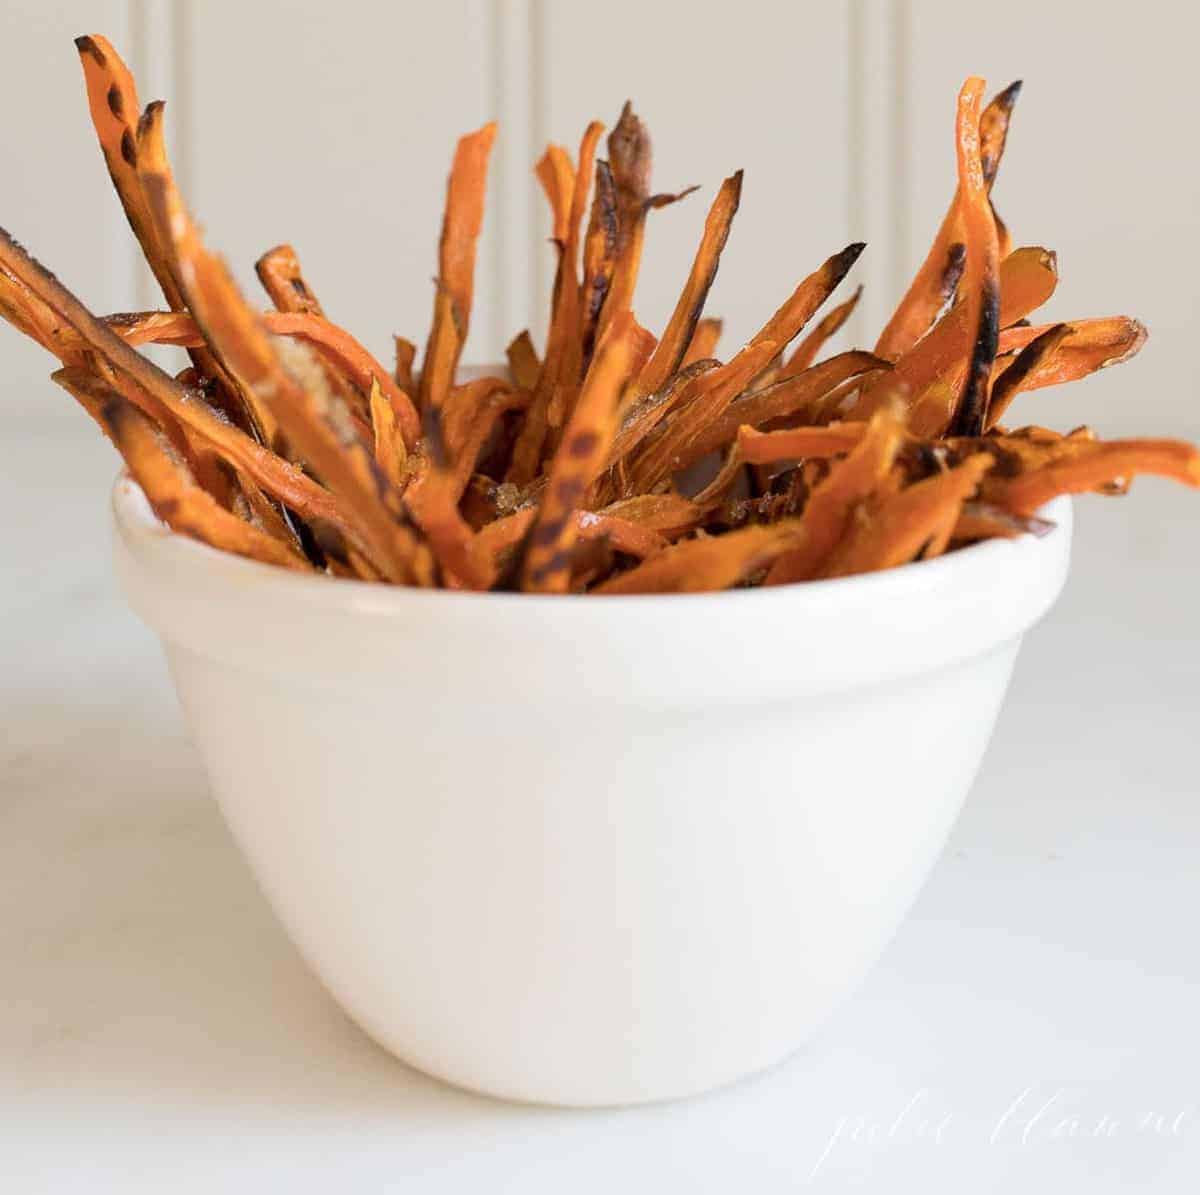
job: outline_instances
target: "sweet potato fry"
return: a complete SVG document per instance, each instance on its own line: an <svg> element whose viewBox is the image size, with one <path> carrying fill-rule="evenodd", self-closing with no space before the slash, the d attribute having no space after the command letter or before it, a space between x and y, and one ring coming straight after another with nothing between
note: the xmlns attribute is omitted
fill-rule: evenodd
<svg viewBox="0 0 1200 1195"><path fill-rule="evenodd" d="M316 392L301 388L284 368L259 317L249 308L223 265L202 246L198 233L173 186L162 176L143 169L141 182L157 231L180 264L188 306L215 355L238 380L242 391L256 396L256 405L268 410L288 440L332 490L342 496L355 518L365 556L391 580L403 581L412 577L410 559L417 544L410 530L401 523L400 496L379 469L370 448L353 424L346 409Z"/></svg>
<svg viewBox="0 0 1200 1195"><path fill-rule="evenodd" d="M634 397L658 391L680 366L692 340L711 286L716 276L720 258L739 204L742 185L742 172L738 171L723 182L706 219L703 235L682 293L653 354L638 375L633 387Z"/></svg>
<svg viewBox="0 0 1200 1195"><path fill-rule="evenodd" d="M1042 333L1017 353L1015 359L993 380L988 407L986 425L990 427L997 423L1019 393L1027 388L1035 371L1055 353L1063 342L1073 332L1069 324L1057 324Z"/></svg>
<svg viewBox="0 0 1200 1195"><path fill-rule="evenodd" d="M723 320L719 318L706 318L699 319L680 366L685 368L695 363L712 357L723 330Z"/></svg>
<svg viewBox="0 0 1200 1195"><path fill-rule="evenodd" d="M616 242L612 273L600 320L600 334L619 317L630 310L640 265L650 190L652 151L649 133L627 100L607 142L616 217Z"/></svg>
<svg viewBox="0 0 1200 1195"><path fill-rule="evenodd" d="M814 405L831 394L846 381L889 368L887 362L861 350L851 350L811 367L803 373L739 396L727 409L695 442L693 453L697 458L733 439L742 425L760 428L775 420L797 415L807 420Z"/></svg>
<svg viewBox="0 0 1200 1195"><path fill-rule="evenodd" d="M960 301L943 316L928 334L897 360L888 382L906 386L910 394L920 397L936 380L944 381L957 391L966 377L978 330L969 319L965 303ZM999 324L1001 328L1009 327L1045 303L1057 285L1057 263L1054 253L1038 247L1016 249L999 266L1000 292ZM881 384L878 380L865 384L860 402L853 412L854 418L867 418L873 410L876 388Z"/></svg>
<svg viewBox="0 0 1200 1195"><path fill-rule="evenodd" d="M163 410L215 447L235 466L248 474L269 493L300 514L306 521L328 523L344 535L353 536L353 528L340 500L298 470L213 413L211 408L154 364L123 342L104 322L91 315L67 289L20 248L4 230L0 228L0 266L17 278L58 316L94 354L124 380L130 391L121 390L122 396L134 402L139 395L153 418Z"/></svg>
<svg viewBox="0 0 1200 1195"><path fill-rule="evenodd" d="M393 408L384 396L377 380L373 380L369 400L371 423L374 436L374 451L377 464L392 485L402 490L405 484L405 470L407 451L403 437L399 434Z"/></svg>
<svg viewBox="0 0 1200 1195"><path fill-rule="evenodd" d="M190 475L185 465L174 455L164 434L145 414L85 370L66 368L55 373L52 379L79 400L106 433L124 459L129 472L142 489L156 515L173 530L220 549L266 563L306 572L312 568L296 548L271 536L221 507Z"/></svg>
<svg viewBox="0 0 1200 1195"><path fill-rule="evenodd" d="M784 380L796 376L811 367L821 349L829 339L839 331L849 318L860 300L863 288L861 284L848 299L828 313L808 335L804 337L792 355L782 367L776 380Z"/></svg>
<svg viewBox="0 0 1200 1195"><path fill-rule="evenodd" d="M439 249L439 271L436 288L433 321L421 370L418 393L422 406L439 406L451 385L468 332L473 299L476 250L482 224L489 158L497 127L494 122L459 139L447 186L447 195Z"/></svg>
<svg viewBox="0 0 1200 1195"><path fill-rule="evenodd" d="M398 335L393 337L394 346L395 366L393 376L398 386L411 396L416 394L416 385L414 375L414 364L416 352L416 345L411 341Z"/></svg>
<svg viewBox="0 0 1200 1195"><path fill-rule="evenodd" d="M797 461L812 457L825 458L844 454L853 450L861 441L868 425L864 423L836 423L819 427L800 427L760 433L750 426L743 426L739 429L736 442L743 460L748 464L767 464L785 461Z"/></svg>
<svg viewBox="0 0 1200 1195"><path fill-rule="evenodd" d="M1200 486L1200 450L1182 441L1159 439L1127 439L1102 442L1079 441L1070 453L1014 477L997 477L990 480L984 492L987 499L1018 515L1032 515L1044 504L1060 494L1087 492L1141 474L1152 474L1171 479L1192 487Z"/></svg>
<svg viewBox="0 0 1200 1195"><path fill-rule="evenodd" d="M599 347L579 399L548 472L547 484L527 545L522 566L522 589L538 592L565 592L569 579L570 550L578 526L570 520L606 460L616 428L618 403L631 369L633 349L633 322L627 315L613 323Z"/></svg>
<svg viewBox="0 0 1200 1195"><path fill-rule="evenodd" d="M542 368L528 330L524 330L510 342L506 350L506 356L513 381L518 387L532 392L536 386Z"/></svg>
<svg viewBox="0 0 1200 1195"><path fill-rule="evenodd" d="M964 314L971 338L969 359L952 429L962 435L981 434L986 424L991 369L997 350L1000 327L999 250L996 228L981 159L979 123L984 82L980 78L967 79L959 95L956 140L960 201L966 253L962 282Z"/></svg>
<svg viewBox="0 0 1200 1195"><path fill-rule="evenodd" d="M619 242L619 220L617 208L616 187L609 163L596 161L594 198L584 243L581 295L581 322L580 341L584 369L589 364L594 350L601 314L610 290Z"/></svg>
<svg viewBox="0 0 1200 1195"><path fill-rule="evenodd" d="M931 539L946 526L952 516L956 519L964 503L975 494L984 475L993 463L989 456L981 454L967 459L961 465L908 487L884 500L875 509L865 510L854 522L847 537L834 551L819 572L821 577L837 577L889 568L914 560Z"/></svg>
<svg viewBox="0 0 1200 1195"><path fill-rule="evenodd" d="M934 323L945 304L953 299L965 262L965 234L962 206L963 191L959 184L928 254L905 295L877 341L874 352L893 361L912 348ZM1004 150L1011 114L1022 85L1018 80L996 95L986 107L979 121L980 162L984 185L990 193Z"/></svg>
<svg viewBox="0 0 1200 1195"><path fill-rule="evenodd" d="M766 340L748 346L727 364L697 378L687 388L663 433L644 447L630 466L630 482L636 491L650 492L672 475L705 455L702 439L713 423L723 415L736 397L769 362L779 347L774 341Z"/></svg>
<svg viewBox="0 0 1200 1195"><path fill-rule="evenodd" d="M640 565L597 586L590 592L600 595L709 592L729 589L770 564L778 555L797 543L805 534L793 520L767 526L753 525L719 536L692 539L670 546Z"/></svg>
<svg viewBox="0 0 1200 1195"><path fill-rule="evenodd" d="M135 83L125 64L107 39L97 33L76 38L75 43L84 73L90 114L109 173L129 223L169 306L175 311L183 308L182 294L168 259L159 242L143 198L138 173L137 128L141 110Z"/></svg>
<svg viewBox="0 0 1200 1195"><path fill-rule="evenodd" d="M1123 316L1098 319L1074 321L1067 325L1071 332L1035 365L1022 382L1021 391L1029 391L1077 380L1099 370L1128 361L1140 351L1147 338L1147 329L1138 321ZM1053 325L1011 328L1001 334L1000 349L1004 352L1022 349L1050 331ZM990 422L996 423L1003 412L990 413Z"/></svg>
<svg viewBox="0 0 1200 1195"><path fill-rule="evenodd" d="M951 537L952 541L968 543L991 538L1014 538L1027 534L1042 537L1054 529L1055 523L1029 516L1021 516L989 503L981 501L972 501L964 504L955 524Z"/></svg>
<svg viewBox="0 0 1200 1195"><path fill-rule="evenodd" d="M904 437L904 412L900 404L887 404L873 416L857 444L843 461L835 465L824 480L815 487L805 506L800 521L805 533L802 541L775 561L767 575L765 584L774 585L807 579L817 574L844 537L856 511L865 500L879 489L892 468Z"/></svg>
<svg viewBox="0 0 1200 1195"><path fill-rule="evenodd" d="M705 516L703 510L690 500L674 494L657 494L653 495L641 495L617 501L603 508L599 513L658 532L667 539L673 539L698 527Z"/></svg>
<svg viewBox="0 0 1200 1195"><path fill-rule="evenodd" d="M866 243L858 242L848 246L825 261L822 266L803 280L789 298L751 340L742 352L746 352L768 341L773 343L779 351L783 350L804 327L845 276L863 251Z"/></svg>

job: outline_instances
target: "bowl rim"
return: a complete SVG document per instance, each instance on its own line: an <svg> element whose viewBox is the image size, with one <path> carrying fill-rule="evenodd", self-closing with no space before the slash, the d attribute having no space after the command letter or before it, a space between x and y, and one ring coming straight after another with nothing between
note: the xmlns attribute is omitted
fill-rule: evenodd
<svg viewBox="0 0 1200 1195"><path fill-rule="evenodd" d="M158 519L141 489L125 470L119 471L111 491L111 508L114 525L124 544L136 558L169 557L171 565L193 573L201 571L243 589L248 587L278 595L281 600L295 599L322 605L350 604L359 612L383 613L415 604L462 605L528 609L531 613L580 607L679 609L682 603L691 608L707 605L793 603L806 598L820 605L855 591L875 590L881 600L901 598L916 585L923 592L954 582L969 583L974 575L988 572L1002 559L1015 568L1024 558L1049 551L1072 532L1073 512L1069 495L1057 497L1036 513L1054 526L1044 535L986 539L937 557L867 573L767 587L742 587L727 590L687 593L594 595L478 591L393 585L293 571L228 552L173 531ZM579 598L602 598L595 602Z"/></svg>

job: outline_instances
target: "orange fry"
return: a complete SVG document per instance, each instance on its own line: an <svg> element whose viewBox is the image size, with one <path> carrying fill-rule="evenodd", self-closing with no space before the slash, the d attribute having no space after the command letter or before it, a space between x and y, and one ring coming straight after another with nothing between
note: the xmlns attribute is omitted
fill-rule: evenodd
<svg viewBox="0 0 1200 1195"><path fill-rule="evenodd" d="M174 456L164 435L145 414L85 370L66 368L55 373L52 379L79 400L105 432L124 459L129 472L142 489L156 515L173 530L225 551L294 570L307 571L312 568L297 550L222 508L192 477L183 463Z"/></svg>
<svg viewBox="0 0 1200 1195"><path fill-rule="evenodd" d="M954 297L965 261L965 235L962 208L962 188L959 184L928 254L875 346L876 355L894 360L910 349L932 326L943 307ZM1022 85L1018 80L996 95L985 108L979 123L980 161L984 183L990 193L1004 149L1011 114Z"/></svg>
<svg viewBox="0 0 1200 1195"><path fill-rule="evenodd" d="M680 366L692 340L710 289L716 276L722 251L739 204L742 185L742 172L738 171L724 181L707 216L703 235L688 278L674 310L653 354L638 375L632 391L637 396L652 393L661 388Z"/></svg>
<svg viewBox="0 0 1200 1195"><path fill-rule="evenodd" d="M952 430L961 435L981 434L986 424L991 368L997 352L1000 323L999 245L982 164L979 126L984 80L972 77L964 84L959 96L956 144L961 211L965 237L966 255L962 281L964 316L971 337L969 359Z"/></svg>
<svg viewBox="0 0 1200 1195"><path fill-rule="evenodd" d="M719 318L706 318L699 319L680 366L684 368L698 361L712 357L723 330L723 320Z"/></svg>
<svg viewBox="0 0 1200 1195"><path fill-rule="evenodd" d="M897 404L887 404L872 417L858 443L842 462L834 466L828 475L812 492L801 516L805 537L797 546L776 560L766 578L766 585L776 585L810 578L818 572L844 537L855 511L881 485L891 469L903 441L904 423L902 408Z"/></svg>
<svg viewBox="0 0 1200 1195"><path fill-rule="evenodd" d="M630 373L633 351L633 324L628 315L612 324L588 373L580 397L549 469L545 491L530 535L522 567L522 588L537 592L565 592L570 579L570 552L578 527L571 519L606 460L616 428L617 404Z"/></svg>
<svg viewBox="0 0 1200 1195"><path fill-rule="evenodd" d="M419 381L419 397L422 407L439 406L452 383L467 336L473 300L476 251L482 224L489 158L497 126L492 122L459 140L448 181L445 209L439 248L438 273L433 319Z"/></svg>
<svg viewBox="0 0 1200 1195"><path fill-rule="evenodd" d="M256 396L256 403L270 412L291 444L334 492L342 496L356 519L356 546L392 581L411 579L415 539L399 520L400 498L376 464L372 453L343 407L312 389L302 388L282 365L264 325L243 298L222 263L207 252L176 190L165 177L143 170L143 189L160 236L180 263L188 305L208 343L245 392Z"/></svg>
<svg viewBox="0 0 1200 1195"><path fill-rule="evenodd" d="M1152 474L1175 480L1192 487L1200 486L1200 450L1182 441L1162 439L1127 439L1102 442L1079 441L1071 453L1015 477L994 477L985 489L987 499L1017 514L1032 515L1047 502L1061 494L1086 492L1141 474Z"/></svg>
<svg viewBox="0 0 1200 1195"><path fill-rule="evenodd" d="M780 370L777 380L784 380L802 373L813 364L818 353L828 340L839 331L853 312L861 297L863 289L861 284L848 299L828 313L808 335L804 337L791 357Z"/></svg>
<svg viewBox="0 0 1200 1195"><path fill-rule="evenodd" d="M766 526L752 525L714 537L704 536L672 545L640 565L599 584L590 592L600 595L709 592L729 589L770 564L778 555L797 543L804 535L794 520Z"/></svg>
<svg viewBox="0 0 1200 1195"><path fill-rule="evenodd" d="M888 363L860 350L850 350L811 367L803 373L740 396L729 407L697 440L693 448L693 455L701 456L720 447L734 438L742 424L758 428L774 420L794 416L807 418L814 405L834 393L843 383L878 370L888 370Z"/></svg>
<svg viewBox="0 0 1200 1195"><path fill-rule="evenodd" d="M741 458L746 464L764 464L835 456L849 452L859 444L868 426L866 423L836 423L818 427L800 427L760 433L749 426L739 428L736 441Z"/></svg>
<svg viewBox="0 0 1200 1195"><path fill-rule="evenodd" d="M847 537L833 552L818 575L836 577L869 572L896 566L914 560L930 540L944 530L950 519L956 519L964 504L978 489L981 479L994 462L984 453L969 458L957 467L917 483L887 498L875 509L867 511L854 523Z"/></svg>
<svg viewBox="0 0 1200 1195"><path fill-rule="evenodd" d="M536 386L542 367L528 330L524 330L510 342L506 350L506 357L513 382L519 387L532 392Z"/></svg>
<svg viewBox="0 0 1200 1195"><path fill-rule="evenodd" d="M890 384L905 386L911 395L920 396L936 381L942 380L957 390L966 376L968 363L977 339L965 303L960 301L943 316L928 334L897 360L893 372L887 376ZM1054 253L1038 247L1016 249L999 266L1000 293L999 325L1006 329L1044 304L1053 292L1057 283L1057 263ZM866 417L873 409L872 399L880 382L876 380L864 386L862 397L854 412L856 418Z"/></svg>

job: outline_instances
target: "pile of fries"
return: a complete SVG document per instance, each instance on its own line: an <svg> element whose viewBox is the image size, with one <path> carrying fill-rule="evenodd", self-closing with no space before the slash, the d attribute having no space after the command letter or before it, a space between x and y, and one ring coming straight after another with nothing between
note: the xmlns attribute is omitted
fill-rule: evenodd
<svg viewBox="0 0 1200 1195"><path fill-rule="evenodd" d="M163 103L140 107L132 77L110 44L97 35L77 38L92 119L113 184L169 309L96 317L0 229L0 313L62 362L52 379L76 398L113 441L159 518L176 531L232 553L303 572L426 587L610 594L704 591L844 576L922 560L983 539L1045 531L1036 511L1062 492L1122 492L1136 473L1155 473L1200 486L1200 452L1183 442L1145 439L1101 442L1088 430L1005 429L999 423L1019 393L1080 378L1136 354L1146 333L1125 316L1036 326L1028 319L1056 289L1056 256L1041 248L1015 248L990 199L1019 84L983 104L983 80L969 78L957 99L957 189L927 257L872 351L821 352L855 307L857 292L805 332L864 248L853 243L809 274L749 342L723 362L714 355L722 321L702 315L740 199L741 172L720 185L679 301L659 337L637 323L632 306L650 213L683 197L650 191L651 140L628 104L607 139L607 161L596 157L605 128L590 123L575 157L551 144L535 168L551 209L557 269L544 351L524 331L509 344L507 375L458 380L472 309L475 261L494 124L459 140L448 183L432 321L418 371L415 344L397 336L393 371L327 317L290 246L271 248L256 265L273 310L252 307L203 241L174 183L164 144ZM183 346L191 363L174 377L135 350L147 343Z"/></svg>

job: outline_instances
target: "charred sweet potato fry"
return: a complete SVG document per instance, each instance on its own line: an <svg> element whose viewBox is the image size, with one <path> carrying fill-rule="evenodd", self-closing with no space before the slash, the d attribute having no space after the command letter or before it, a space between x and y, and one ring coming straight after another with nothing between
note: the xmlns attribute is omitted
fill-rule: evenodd
<svg viewBox="0 0 1200 1195"><path fill-rule="evenodd" d="M1139 474L1151 474L1171 479L1192 487L1200 486L1200 452L1194 446L1179 441L1159 439L1129 439L1104 442L1079 441L1071 452L1013 477L998 477L985 489L988 499L1019 515L1032 515L1044 504L1060 494L1087 492Z"/></svg>
<svg viewBox="0 0 1200 1195"><path fill-rule="evenodd" d="M185 465L174 454L163 432L141 411L86 371L66 368L53 375L54 380L80 401L109 437L122 456L131 475L141 487L157 516L175 531L228 552L291 569L308 571L311 567L300 552L224 509L191 477Z"/></svg>
<svg viewBox="0 0 1200 1195"><path fill-rule="evenodd" d="M713 358L722 321L702 315L741 195L740 171L719 187L685 284L659 337L635 318L633 302L649 211L683 197L650 192L650 136L628 103L597 161L604 126L588 124L575 157L551 144L534 169L549 202L556 270L543 354L525 331L510 343L501 376L457 377L469 328L493 124L459 140L447 182L431 323L418 376L414 340L395 336L395 371L388 371L348 332L329 322L288 244L262 255L256 269L275 310L252 309L202 241L174 182L165 147L162 103L140 110L133 80L111 46L98 35L78 40L94 129L121 202L171 309L96 317L0 229L0 315L63 363L55 377L105 428L162 520L180 533L258 561L364 581L462 589L611 594L701 592L861 573L933 557L985 539L1046 533L1038 508L1063 492L1123 493L1141 472L1200 487L1200 450L1171 440L1100 441L1086 426L1064 434L1039 426L1000 428L1016 395L1078 379L1137 353L1146 329L1126 316L1032 325L1029 318L1057 286L1055 254L1037 247L1014 250L990 199L1019 83L982 105L982 81L970 78L960 92L955 124L956 192L929 253L871 354L857 348L821 359L854 310L862 288L806 330L863 248L853 243L810 274L746 344L724 363ZM174 378L135 350L146 343L184 347L193 363Z"/></svg>
<svg viewBox="0 0 1200 1195"><path fill-rule="evenodd" d="M707 216L702 239L680 298L652 355L638 375L634 387L635 397L654 392L661 388L680 366L692 340L711 286L716 276L720 258L739 204L742 185L742 172L738 171L724 181Z"/></svg>
<svg viewBox="0 0 1200 1195"><path fill-rule="evenodd" d="M952 429L959 434L981 434L986 424L991 368L996 355L1000 330L999 251L997 234L981 158L979 124L984 80L973 77L964 84L959 97L956 141L961 208L966 250L962 282L964 314L971 340L966 373Z"/></svg>
<svg viewBox="0 0 1200 1195"><path fill-rule="evenodd" d="M874 347L877 355L894 360L907 351L928 331L945 305L954 298L965 262L966 244L963 213L963 192L960 182L925 261ZM983 182L990 194L1005 146L1012 110L1022 87L1018 80L996 95L984 110L979 122L980 162Z"/></svg>
<svg viewBox="0 0 1200 1195"><path fill-rule="evenodd" d="M863 288L860 284L848 300L834 308L801 342L780 370L777 380L784 380L802 373L814 363L817 355L829 339L837 333L851 316L861 297Z"/></svg>
<svg viewBox="0 0 1200 1195"><path fill-rule="evenodd" d="M616 430L618 404L623 388L629 377L633 351L632 321L628 316L613 323L599 348L570 421L549 470L546 488L530 536L522 567L522 588L538 592L565 592L569 578L569 550L578 526L570 520L605 462Z"/></svg>

